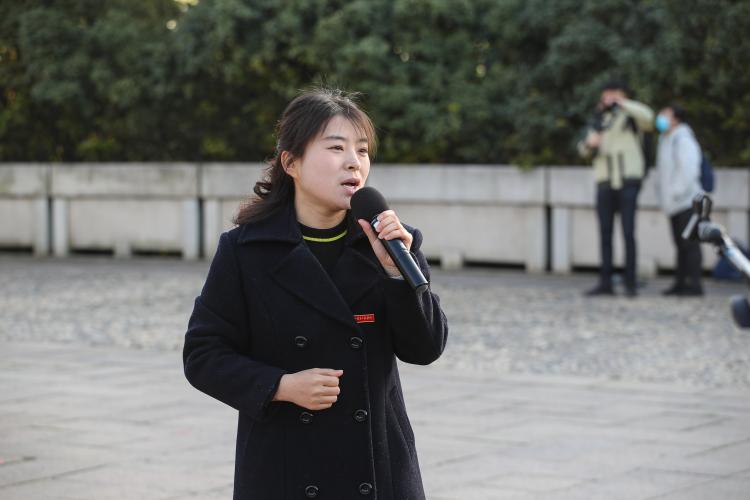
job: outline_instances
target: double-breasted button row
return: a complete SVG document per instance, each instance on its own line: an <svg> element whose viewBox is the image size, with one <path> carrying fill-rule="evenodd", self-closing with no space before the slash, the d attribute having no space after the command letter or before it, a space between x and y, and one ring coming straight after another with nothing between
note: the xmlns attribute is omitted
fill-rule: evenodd
<svg viewBox="0 0 750 500"><path fill-rule="evenodd" d="M298 349L302 350L306 349L310 345L310 341L307 337L303 336L296 336L294 339L294 344ZM352 350L359 350L363 347L364 343L363 338L356 336L349 338L349 344Z"/></svg>
<svg viewBox="0 0 750 500"><path fill-rule="evenodd" d="M364 496L370 495L374 489L371 483L364 482L359 485L358 489L360 494ZM319 488L314 485L310 485L305 488L305 496L308 498L316 498L319 493Z"/></svg>
<svg viewBox="0 0 750 500"><path fill-rule="evenodd" d="M362 409L359 409L354 412L353 417L355 421L361 423L367 420L368 413L367 411Z"/></svg>
<svg viewBox="0 0 750 500"><path fill-rule="evenodd" d="M361 423L367 420L368 414L367 410L359 409L354 412L353 417L355 421ZM309 424L313 422L314 416L311 412L301 412L299 419L302 424Z"/></svg>

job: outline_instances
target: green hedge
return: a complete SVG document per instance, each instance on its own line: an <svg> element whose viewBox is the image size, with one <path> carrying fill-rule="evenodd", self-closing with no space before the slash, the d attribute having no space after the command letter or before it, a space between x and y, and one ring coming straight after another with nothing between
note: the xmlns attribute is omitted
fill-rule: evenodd
<svg viewBox="0 0 750 500"><path fill-rule="evenodd" d="M581 134L602 83L614 76L627 77L637 97L657 108L675 99L686 105L701 143L720 165L748 165L750 156L750 2L711 0L243 0L70 0L17 2L6 0L0 3L0 161L263 160L273 151L273 126L285 104L299 89L322 83L363 92L362 103L372 115L382 137L379 161L548 164L580 163L573 146Z"/></svg>

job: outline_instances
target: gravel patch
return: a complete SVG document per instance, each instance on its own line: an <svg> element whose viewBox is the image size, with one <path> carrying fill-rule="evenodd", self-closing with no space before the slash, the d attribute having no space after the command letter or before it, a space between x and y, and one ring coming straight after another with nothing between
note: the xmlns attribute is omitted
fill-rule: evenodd
<svg viewBox="0 0 750 500"><path fill-rule="evenodd" d="M749 292L742 284L707 281L706 298L664 298L659 293L670 281L661 277L647 282L636 300L623 297L586 299L580 293L594 283L594 275L550 276L492 269L470 269L457 272L433 272L433 289L439 294L450 325L448 348L438 364L463 370L499 373L570 375L712 387L750 387L750 330L741 330L732 323L728 303L730 295ZM127 260L103 258L38 259L0 256L0 339L66 342L179 351L194 299L199 292L209 264L156 258Z"/></svg>

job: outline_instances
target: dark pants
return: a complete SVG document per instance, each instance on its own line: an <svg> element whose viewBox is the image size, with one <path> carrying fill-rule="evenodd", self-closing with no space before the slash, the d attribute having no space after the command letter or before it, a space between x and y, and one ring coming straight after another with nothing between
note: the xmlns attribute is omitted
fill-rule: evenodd
<svg viewBox="0 0 750 500"><path fill-rule="evenodd" d="M675 285L679 287L697 288L701 288L702 255L699 241L689 240L684 240L681 235L692 215L692 209L687 209L670 217L673 239L676 249Z"/></svg>
<svg viewBox="0 0 750 500"><path fill-rule="evenodd" d="M640 181L626 181L622 189L612 189L608 183L600 183L597 188L597 214L599 219L601 260L600 283L604 286L611 286L611 279L613 266L612 261L612 238L615 213L619 211L625 243L625 286L634 289L636 284L636 253L635 230L635 215L639 190L641 185Z"/></svg>

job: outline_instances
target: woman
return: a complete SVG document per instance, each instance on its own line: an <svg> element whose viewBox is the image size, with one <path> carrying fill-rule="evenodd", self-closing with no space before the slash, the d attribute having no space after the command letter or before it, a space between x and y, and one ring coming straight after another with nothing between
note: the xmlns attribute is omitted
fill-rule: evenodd
<svg viewBox="0 0 750 500"><path fill-rule="evenodd" d="M285 110L277 128L277 149L263 180L254 186L255 197L240 209L236 228L223 234L200 296L196 300L186 335L183 357L186 377L194 387L239 410L235 470L234 499L264 500L311 498L345 500L362 497L393 500L424 499L413 434L406 413L395 357L414 364L430 364L442 354L447 336L447 324L437 297L429 290L417 295L401 277L379 240L401 238L429 278L427 262L419 249L422 239L420 231L404 227L393 210L380 214L376 233L365 220L354 221L349 212L351 196L367 179L375 143L375 130L368 116L340 91L316 90L299 95Z"/></svg>

